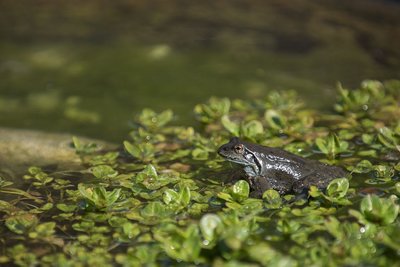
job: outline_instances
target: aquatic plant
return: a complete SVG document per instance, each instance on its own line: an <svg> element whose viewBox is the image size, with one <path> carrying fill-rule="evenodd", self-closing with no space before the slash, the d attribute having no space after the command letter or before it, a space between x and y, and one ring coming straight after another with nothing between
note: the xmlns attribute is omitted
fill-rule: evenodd
<svg viewBox="0 0 400 267"><path fill-rule="evenodd" d="M382 82L364 81L360 88L351 90L338 86L338 99L331 113L323 114L303 108L294 92L272 92L264 99L249 101L212 98L206 103L197 105L194 112L201 125L198 129L185 126L169 126L174 114L169 110L158 113L147 108L137 116L128 140L122 141L121 150L104 152L98 151L95 144L86 144L77 138L73 138L73 143L82 161L82 171L67 175L61 169L51 174L36 166L29 168L23 177L21 186L15 187L13 182L0 177L1 249L0 264L23 266L107 266L111 265L132 266L186 265L245 266L336 266L351 265L394 266L400 262L400 221L399 217L400 175L400 130L399 115L400 83L395 81ZM265 191L261 198L252 198L250 184L231 171L230 163L226 162L216 154L216 149L233 135L265 145L279 147L306 157L311 157L346 168L352 175L352 179L340 178L333 180L325 191L312 186L306 196L282 195L272 189Z"/></svg>

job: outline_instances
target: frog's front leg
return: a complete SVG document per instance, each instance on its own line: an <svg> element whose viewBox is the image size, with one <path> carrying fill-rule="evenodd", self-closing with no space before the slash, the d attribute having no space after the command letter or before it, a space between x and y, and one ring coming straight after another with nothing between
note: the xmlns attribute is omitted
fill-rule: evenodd
<svg viewBox="0 0 400 267"><path fill-rule="evenodd" d="M249 176L247 180L249 181L250 187L252 190L250 194L251 197L256 198L261 198L263 194L266 190L274 188L273 187L273 186L267 178L263 176Z"/></svg>
<svg viewBox="0 0 400 267"><path fill-rule="evenodd" d="M264 192L269 189L273 189L277 191L282 195L286 194L290 192L292 188L292 180L290 179L282 179L282 177L277 177L273 175L275 173L269 173L268 175L258 176L253 176L248 178L251 187L253 191L252 190L251 196L254 197L261 197Z"/></svg>
<svg viewBox="0 0 400 267"><path fill-rule="evenodd" d="M235 169L235 170L229 173L226 180L225 181L226 183L230 183L232 184L240 180L244 179L248 179L248 177L245 172L241 169Z"/></svg>

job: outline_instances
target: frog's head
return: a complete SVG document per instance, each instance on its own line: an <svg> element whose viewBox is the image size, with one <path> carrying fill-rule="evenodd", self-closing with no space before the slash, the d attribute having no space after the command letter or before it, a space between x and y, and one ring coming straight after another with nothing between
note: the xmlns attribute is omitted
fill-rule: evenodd
<svg viewBox="0 0 400 267"><path fill-rule="evenodd" d="M254 175L261 173L261 164L260 160L256 155L249 147L250 144L242 141L236 137L232 137L229 142L221 146L218 150L218 154L227 160L233 162L246 166L245 170L247 173L250 167L251 171Z"/></svg>

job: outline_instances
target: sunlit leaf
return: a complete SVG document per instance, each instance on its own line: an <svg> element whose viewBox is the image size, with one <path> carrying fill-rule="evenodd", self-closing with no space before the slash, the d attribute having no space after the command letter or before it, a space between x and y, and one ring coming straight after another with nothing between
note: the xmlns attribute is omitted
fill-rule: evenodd
<svg viewBox="0 0 400 267"><path fill-rule="evenodd" d="M221 117L221 122L225 129L229 131L232 135L237 136L241 135L240 134L240 126L237 124L233 122L229 119L229 116L225 115Z"/></svg>
<svg viewBox="0 0 400 267"><path fill-rule="evenodd" d="M240 202L248 198L250 190L250 187L248 183L244 180L241 180L237 182L232 186L232 195L235 200L239 202Z"/></svg>
<svg viewBox="0 0 400 267"><path fill-rule="evenodd" d="M280 208L282 204L282 200L280 195L277 191L272 189L269 189L263 193L262 197L265 202L265 206L270 209L275 209Z"/></svg>
<svg viewBox="0 0 400 267"><path fill-rule="evenodd" d="M360 210L361 212L369 222L378 223L385 225L392 223L397 218L399 211L399 206L391 200L383 198L379 198L378 196L374 195L368 195L361 200Z"/></svg>
<svg viewBox="0 0 400 267"><path fill-rule="evenodd" d="M333 180L329 183L329 184L327 188L327 195L330 197L339 199L342 198L346 195L349 188L349 183L348 179L344 178L338 178Z"/></svg>
<svg viewBox="0 0 400 267"><path fill-rule="evenodd" d="M200 220L199 224L202 235L205 240L207 240L206 246L207 246L212 242L217 239L218 232L222 230L223 228L222 222L218 215L214 214L205 214Z"/></svg>

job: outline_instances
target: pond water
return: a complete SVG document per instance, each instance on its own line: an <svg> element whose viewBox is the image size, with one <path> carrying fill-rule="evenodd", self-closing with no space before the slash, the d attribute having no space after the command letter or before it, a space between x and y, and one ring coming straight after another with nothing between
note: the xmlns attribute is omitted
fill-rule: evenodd
<svg viewBox="0 0 400 267"><path fill-rule="evenodd" d="M0 265L15 266L203 266L397 266L400 261L400 160L400 79L400 5L395 1L356 0L351 2L325 1L198 1L49 1L0 1L0 237ZM232 148L247 169L271 171L249 179L237 165L226 161L215 152L234 135L256 144L280 148L275 150L245 143ZM291 155L286 151L344 169L326 176L318 174L329 167ZM98 142L99 147L82 138L72 138L68 133L84 135L119 144L119 149L108 142ZM297 182L304 182L304 194L290 195ZM66 133L62 135L32 131L28 129ZM296 95L286 90L294 90L305 103L302 107ZM282 195L275 190L283 187L290 194ZM27 132L3 127L28 128Z"/></svg>
<svg viewBox="0 0 400 267"><path fill-rule="evenodd" d="M345 87L355 87L364 79L391 79L400 77L400 17L400 5L395 1L353 1L339 4L335 1L236 1L232 3L182 3L178 1L151 1L120 1L116 3L93 1L75 1L55 2L2 1L0 10L0 126L37 129L86 135L112 141L120 141L130 129L130 121L144 106L158 110L173 109L177 123L193 124L193 106L206 100L212 95L246 99L263 97L272 89L295 89L311 108L330 109L334 99L336 82L341 81Z"/></svg>

